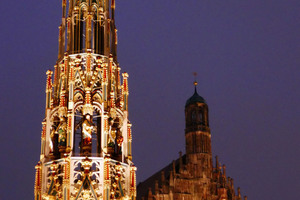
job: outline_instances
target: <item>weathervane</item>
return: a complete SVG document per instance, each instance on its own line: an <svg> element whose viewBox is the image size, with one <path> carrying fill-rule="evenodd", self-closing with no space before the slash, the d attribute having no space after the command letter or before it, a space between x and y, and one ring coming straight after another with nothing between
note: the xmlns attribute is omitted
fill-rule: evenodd
<svg viewBox="0 0 300 200"><path fill-rule="evenodd" d="M193 72L194 78L195 78L194 83L196 89L197 84L198 86L197 79L197 72Z"/></svg>

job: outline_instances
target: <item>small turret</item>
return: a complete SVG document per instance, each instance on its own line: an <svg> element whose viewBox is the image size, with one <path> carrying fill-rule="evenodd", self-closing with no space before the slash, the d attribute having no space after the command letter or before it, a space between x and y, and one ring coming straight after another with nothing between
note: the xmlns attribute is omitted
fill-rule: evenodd
<svg viewBox="0 0 300 200"><path fill-rule="evenodd" d="M159 192L159 189L158 180L156 180L155 183L155 194L156 196Z"/></svg>
<svg viewBox="0 0 300 200"><path fill-rule="evenodd" d="M179 171L183 170L183 164L182 157L182 153L180 150L179 155Z"/></svg>
<svg viewBox="0 0 300 200"><path fill-rule="evenodd" d="M216 162L216 170L220 169L219 168L219 163L218 156L215 156Z"/></svg>
<svg viewBox="0 0 300 200"><path fill-rule="evenodd" d="M223 171L223 175L226 179L226 165L224 163L222 167Z"/></svg>
<svg viewBox="0 0 300 200"><path fill-rule="evenodd" d="M238 187L237 190L238 195L237 199L239 200L243 199L241 197L240 187Z"/></svg>

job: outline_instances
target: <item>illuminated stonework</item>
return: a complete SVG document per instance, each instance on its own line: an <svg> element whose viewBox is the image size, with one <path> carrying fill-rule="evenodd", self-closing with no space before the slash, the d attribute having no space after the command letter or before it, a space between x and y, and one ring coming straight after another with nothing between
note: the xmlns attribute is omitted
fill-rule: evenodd
<svg viewBox="0 0 300 200"><path fill-rule="evenodd" d="M47 70L46 93L46 107L45 118L42 124L40 160L36 166L36 178L34 191L36 200L49 199L79 200L110 199L136 199L136 179L135 174L136 168L132 162L131 144L132 142L131 125L128 119L128 73L120 74L121 69L118 64L116 55L117 39L114 14L115 10L115 0L81 0L71 1L62 0L63 11L62 16L62 23L59 28L59 44L58 59L54 68L54 72Z"/></svg>

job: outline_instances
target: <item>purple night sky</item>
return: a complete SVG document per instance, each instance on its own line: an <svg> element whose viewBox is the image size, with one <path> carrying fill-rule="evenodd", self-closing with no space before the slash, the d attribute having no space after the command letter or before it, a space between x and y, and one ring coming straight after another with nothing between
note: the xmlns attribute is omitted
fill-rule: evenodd
<svg viewBox="0 0 300 200"><path fill-rule="evenodd" d="M165 0L116 0L117 23L119 40L118 57L122 70L129 73L129 87L130 93L129 118L133 124L133 159L138 168L138 182L143 180L178 157L178 151L184 151L184 103L193 93L193 71L198 73L198 93L206 99L209 108L213 156L218 155L221 163L227 165L227 175L234 178L236 187L240 186L242 195L247 195L249 200L268 200L299 199L300 193L300 103L300 0L294 0L187 0L183 1ZM0 10L1 24L0 38L1 50L0 97L1 123L1 153L0 200L33 199L35 166L39 160L41 123L44 118L46 70L53 69L57 57L58 41L58 29L61 19L61 1L11 0L1 2Z"/></svg>

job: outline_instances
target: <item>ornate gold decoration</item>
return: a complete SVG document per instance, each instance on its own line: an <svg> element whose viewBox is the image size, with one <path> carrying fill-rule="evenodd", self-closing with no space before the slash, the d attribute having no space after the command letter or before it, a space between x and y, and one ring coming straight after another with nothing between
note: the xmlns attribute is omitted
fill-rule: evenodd
<svg viewBox="0 0 300 200"><path fill-rule="evenodd" d="M46 111L41 134L41 150L40 161L36 168L35 200L47 199L51 200L64 199L100 199L113 197L124 199L129 199L129 184L131 157L131 144L132 140L130 129L126 128L128 104L128 74L124 72L120 78L121 69L116 59L117 31L114 18L115 6L115 1L72 1L62 0L62 22L59 27L58 48L58 58L53 71L48 70L46 74Z"/></svg>

